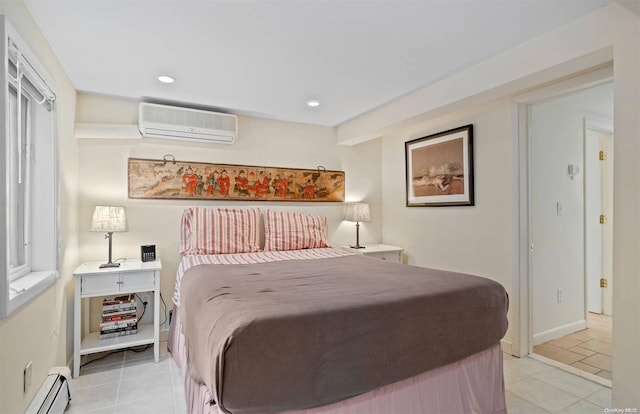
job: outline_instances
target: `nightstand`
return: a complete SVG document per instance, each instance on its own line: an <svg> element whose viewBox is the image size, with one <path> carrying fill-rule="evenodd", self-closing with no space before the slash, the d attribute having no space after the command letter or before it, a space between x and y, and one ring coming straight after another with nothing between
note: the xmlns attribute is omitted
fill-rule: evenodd
<svg viewBox="0 0 640 414"><path fill-rule="evenodd" d="M361 249L355 249L348 246L343 246L342 248L353 253L360 254L367 256L376 258L395 262L402 263L402 255L403 249L399 247L381 244L364 244L365 248Z"/></svg>
<svg viewBox="0 0 640 414"><path fill-rule="evenodd" d="M85 355L135 346L153 344L155 362L159 362L159 320L160 298L160 271L162 266L160 261L144 262L137 260L131 259L121 263L120 267L112 268L98 268L104 262L88 262L81 265L74 271L75 285L74 310L74 377L79 376L81 355ZM100 339L99 332L89 332L89 305L88 301L91 297L120 295L139 292L153 292L154 296L153 319L153 326L147 325L138 325L138 334L105 339ZM81 299L85 299L84 330L81 326L82 313L81 306Z"/></svg>

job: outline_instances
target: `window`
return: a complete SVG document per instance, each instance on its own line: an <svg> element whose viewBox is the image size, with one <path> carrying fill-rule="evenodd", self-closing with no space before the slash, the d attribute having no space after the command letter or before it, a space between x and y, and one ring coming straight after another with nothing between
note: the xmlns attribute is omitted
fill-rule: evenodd
<svg viewBox="0 0 640 414"><path fill-rule="evenodd" d="M0 15L0 29L4 36L0 51L6 63L0 70L0 125L5 128L3 133L6 137L0 145L0 203L5 214L0 217L0 245L7 247L0 250L0 266L3 270L0 280L0 318L6 316L27 302L56 281L58 275L57 266L57 168L55 116L56 116L55 95L48 77L37 60L4 18Z"/></svg>
<svg viewBox="0 0 640 414"><path fill-rule="evenodd" d="M9 190L8 194L9 232L8 244L9 250L9 279L13 280L30 272L29 247L29 235L27 225L28 220L26 214L28 204L29 166L27 154L28 148L28 140L27 119L29 111L29 100L23 93L20 106L18 105L17 92L16 88L9 86L9 118L8 153L9 157L8 168L8 184Z"/></svg>

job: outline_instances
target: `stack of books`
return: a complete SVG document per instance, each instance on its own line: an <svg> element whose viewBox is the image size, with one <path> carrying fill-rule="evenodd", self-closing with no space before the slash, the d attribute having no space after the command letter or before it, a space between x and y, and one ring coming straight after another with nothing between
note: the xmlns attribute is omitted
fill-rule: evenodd
<svg viewBox="0 0 640 414"><path fill-rule="evenodd" d="M102 322L100 325L100 339L104 339L135 334L137 333L137 306L134 294L115 297L113 299L105 298L102 305Z"/></svg>

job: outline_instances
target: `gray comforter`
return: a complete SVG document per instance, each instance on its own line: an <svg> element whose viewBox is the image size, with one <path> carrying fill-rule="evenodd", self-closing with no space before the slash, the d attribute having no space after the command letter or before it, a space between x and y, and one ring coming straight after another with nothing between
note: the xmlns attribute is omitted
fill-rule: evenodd
<svg viewBox="0 0 640 414"><path fill-rule="evenodd" d="M185 337L189 372L192 378L207 385L214 395L222 411L233 413L268 413L319 406L345 399L453 362L488 348L498 342L507 330L508 296L500 284L482 277L414 267L355 255L339 258L285 261L247 265L201 265L189 269L182 278L180 316Z"/></svg>

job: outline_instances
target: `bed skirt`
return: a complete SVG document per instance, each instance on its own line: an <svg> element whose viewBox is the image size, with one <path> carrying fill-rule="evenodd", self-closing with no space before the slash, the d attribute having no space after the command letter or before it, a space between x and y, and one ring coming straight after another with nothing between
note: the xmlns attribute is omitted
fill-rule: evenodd
<svg viewBox="0 0 640 414"><path fill-rule="evenodd" d="M464 413L493 414L506 413L505 392L503 374L503 357L501 347L498 342L496 345L456 362L447 365L330 405L303 410L287 411L286 414L362 414ZM225 414L212 402L212 394L204 384L195 383L187 371L186 355L184 337L181 332L178 313L176 308L169 335L169 351L183 373L187 411L191 414Z"/></svg>

